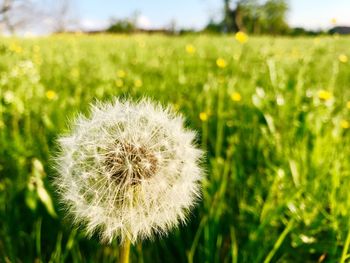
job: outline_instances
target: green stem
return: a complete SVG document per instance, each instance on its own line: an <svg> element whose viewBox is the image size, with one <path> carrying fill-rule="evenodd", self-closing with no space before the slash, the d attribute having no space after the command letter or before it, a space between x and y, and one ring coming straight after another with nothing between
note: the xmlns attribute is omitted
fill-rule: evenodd
<svg viewBox="0 0 350 263"><path fill-rule="evenodd" d="M120 248L120 261L118 262L123 263L129 263L130 246L130 240L127 238Z"/></svg>
<svg viewBox="0 0 350 263"><path fill-rule="evenodd" d="M269 263L272 259L275 254L283 242L287 235L291 230L294 224L294 219L291 219L286 227L279 237L274 245L273 249L269 253L264 261L264 263Z"/></svg>
<svg viewBox="0 0 350 263"><path fill-rule="evenodd" d="M342 263L344 263L348 256L347 253L349 248L350 242L350 228L349 228L346 239L342 253L340 261Z"/></svg>

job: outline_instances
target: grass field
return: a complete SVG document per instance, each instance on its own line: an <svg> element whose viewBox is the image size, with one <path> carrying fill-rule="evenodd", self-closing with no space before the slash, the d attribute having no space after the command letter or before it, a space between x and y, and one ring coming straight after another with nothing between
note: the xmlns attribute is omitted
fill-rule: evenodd
<svg viewBox="0 0 350 263"><path fill-rule="evenodd" d="M194 36L176 37L136 35L132 36L62 36L26 39L0 38L0 262L118 262L118 244L100 245L97 237L87 240L80 230L73 229L58 203L51 181L56 174L52 167L52 157L57 149L55 138L67 130L69 121L80 112L87 113L91 102L97 100L110 101L115 95L136 99L146 95L165 104L172 104L175 110L185 114L188 126L198 131L198 144L207 151L205 166L207 173L203 186L203 199L189 218L188 224L180 227L167 236L144 242L132 248L130 262L349 262L350 226L350 63L350 38L340 37L295 38L250 37L246 43L241 43L232 36Z"/></svg>

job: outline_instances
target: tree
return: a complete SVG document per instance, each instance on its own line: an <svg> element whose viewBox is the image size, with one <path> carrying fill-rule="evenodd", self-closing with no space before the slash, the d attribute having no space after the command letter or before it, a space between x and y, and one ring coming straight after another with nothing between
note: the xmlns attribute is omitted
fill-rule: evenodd
<svg viewBox="0 0 350 263"><path fill-rule="evenodd" d="M74 17L72 10L72 0L55 0L57 1L52 1L51 6L50 8L44 11L45 14L53 20L52 28L53 32L58 33L66 32L69 28L69 27L76 26L78 23Z"/></svg>
<svg viewBox="0 0 350 263"><path fill-rule="evenodd" d="M226 32L246 31L247 33L258 34L264 33L267 34L282 34L288 32L288 26L286 22L286 15L288 10L288 6L286 0L268 0L262 4L257 0L241 0L237 1L236 6L233 10L230 0L224 0L224 15L223 24Z"/></svg>
<svg viewBox="0 0 350 263"><path fill-rule="evenodd" d="M112 33L130 33L135 31L136 30L136 26L134 21L130 19L114 19L111 24L107 30L107 32Z"/></svg>
<svg viewBox="0 0 350 263"><path fill-rule="evenodd" d="M0 0L0 24L4 31L6 31L12 34L15 33L16 29L23 26L28 23L31 19L31 15L28 15L33 12L32 3L31 1L19 0ZM28 11L31 10L31 12Z"/></svg>
<svg viewBox="0 0 350 263"><path fill-rule="evenodd" d="M277 34L282 34L287 33L289 29L288 25L286 21L286 15L288 10L288 6L285 0L268 0L263 6L263 10L265 17L265 23L263 29L264 33Z"/></svg>
<svg viewBox="0 0 350 263"><path fill-rule="evenodd" d="M11 34L24 31L29 28L32 29L39 28L51 32L65 32L69 26L75 26L75 21L72 17L71 7L74 1L70 0L0 0L0 29ZM46 22L50 19L50 24Z"/></svg>

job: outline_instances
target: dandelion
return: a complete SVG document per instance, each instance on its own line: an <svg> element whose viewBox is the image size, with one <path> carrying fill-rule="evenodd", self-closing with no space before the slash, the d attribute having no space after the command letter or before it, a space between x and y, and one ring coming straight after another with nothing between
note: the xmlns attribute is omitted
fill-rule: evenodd
<svg viewBox="0 0 350 263"><path fill-rule="evenodd" d="M342 128L345 129L349 129L350 127L350 122L346 120L342 120L341 123L340 122Z"/></svg>
<svg viewBox="0 0 350 263"><path fill-rule="evenodd" d="M241 94L237 92L233 92L231 95L232 102L233 101L238 102L242 100Z"/></svg>
<svg viewBox="0 0 350 263"><path fill-rule="evenodd" d="M138 88L142 87L143 84L141 80L140 79L136 79L134 82L134 86Z"/></svg>
<svg viewBox="0 0 350 263"><path fill-rule="evenodd" d="M196 52L196 48L191 44L187 44L185 48L187 53L190 54L194 54Z"/></svg>
<svg viewBox="0 0 350 263"><path fill-rule="evenodd" d="M9 46L9 50L13 52L18 54L22 53L23 49L22 47L15 43L13 43Z"/></svg>
<svg viewBox="0 0 350 263"><path fill-rule="evenodd" d="M202 122L206 122L208 119L208 114L205 112L200 112L199 117L199 118Z"/></svg>
<svg viewBox="0 0 350 263"><path fill-rule="evenodd" d="M117 77L122 78L124 78L126 76L126 72L123 70L118 70L117 73Z"/></svg>
<svg viewBox="0 0 350 263"><path fill-rule="evenodd" d="M46 94L45 94L48 100L54 100L57 96L56 92L52 90L50 90L46 91Z"/></svg>
<svg viewBox="0 0 350 263"><path fill-rule="evenodd" d="M320 90L318 93L318 97L322 100L326 101L331 99L332 97L332 93L331 93L328 91L324 90Z"/></svg>
<svg viewBox="0 0 350 263"><path fill-rule="evenodd" d="M124 246L144 238L152 238L155 233L164 234L168 233L170 229L185 221L190 208L196 203L200 195L200 181L202 177L202 172L199 166L202 152L194 146L195 133L183 127L183 118L170 110L148 100L144 99L137 103L117 100L113 103L93 105L90 118L81 116L74 122L71 133L59 139L61 150L57 158L57 169L59 174L56 178L55 183L63 203L74 219L74 223L85 226L87 236L98 233L102 241L110 242L117 237Z"/></svg>
<svg viewBox="0 0 350 263"><path fill-rule="evenodd" d="M341 63L347 63L348 62L348 58L345 54L341 54L341 56L340 54L338 58Z"/></svg>
<svg viewBox="0 0 350 263"><path fill-rule="evenodd" d="M243 44L247 42L248 40L248 35L245 33L241 31L240 31L235 34L235 38L239 43Z"/></svg>
<svg viewBox="0 0 350 263"><path fill-rule="evenodd" d="M227 67L227 63L225 59L221 58L219 58L216 60L216 64L219 68L223 68Z"/></svg>

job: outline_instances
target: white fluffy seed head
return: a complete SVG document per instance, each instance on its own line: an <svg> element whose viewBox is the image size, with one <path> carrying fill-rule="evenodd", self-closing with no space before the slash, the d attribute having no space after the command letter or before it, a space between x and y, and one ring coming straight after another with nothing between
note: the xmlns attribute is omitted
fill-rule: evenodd
<svg viewBox="0 0 350 263"><path fill-rule="evenodd" d="M80 116L74 123L70 134L59 139L61 150L57 158L57 166L58 174L55 181L62 202L73 217L76 224L85 225L87 234L99 233L103 241L110 242L117 237L122 242L127 239L135 242L140 239L152 237L154 233L166 234L171 228L177 226L180 221L184 222L189 210L200 196L200 181L202 177L202 171L199 165L203 153L194 146L195 133L184 128L182 117L173 113L169 108L165 108L146 99L137 103L117 100L113 103L93 105L90 118Z"/></svg>

